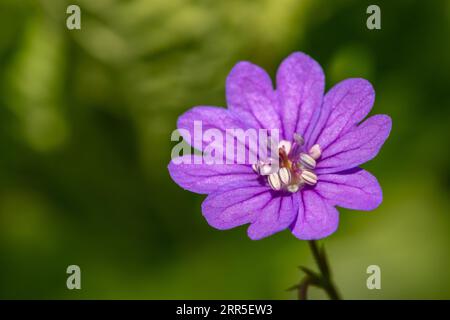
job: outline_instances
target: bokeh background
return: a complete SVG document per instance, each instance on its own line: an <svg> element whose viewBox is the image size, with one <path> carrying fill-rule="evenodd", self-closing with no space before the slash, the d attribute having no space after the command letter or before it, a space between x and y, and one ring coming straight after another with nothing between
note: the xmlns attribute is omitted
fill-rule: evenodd
<svg viewBox="0 0 450 320"><path fill-rule="evenodd" d="M171 181L166 168L170 158L171 137L178 115L195 105L225 105L224 84L228 72L238 60L250 60L268 70L273 78L279 62L293 51L305 51L324 67L328 87L348 77L363 77L373 82L377 95L373 113L387 113L393 118L393 132L377 158L364 166L378 177L384 191L384 203L375 211L366 213L342 210L340 229L325 241L336 283L345 299L387 299L450 298L450 200L449 141L450 109L450 1L442 1L268 0L259 1L120 0L0 0L0 298L119 299L209 298L262 299L295 299L296 294L285 290L300 280L299 264L314 267L307 243L297 240L287 231L257 242L247 239L244 227L222 232L210 228L200 214L201 196L186 192ZM82 30L66 30L66 6L77 3L82 8ZM66 288L66 268L73 263L82 267L82 289L70 291ZM366 289L366 268L373 263L382 267L382 290ZM381 8L382 30L366 29L367 5L378 4ZM325 298L319 290L311 290L312 298Z"/></svg>

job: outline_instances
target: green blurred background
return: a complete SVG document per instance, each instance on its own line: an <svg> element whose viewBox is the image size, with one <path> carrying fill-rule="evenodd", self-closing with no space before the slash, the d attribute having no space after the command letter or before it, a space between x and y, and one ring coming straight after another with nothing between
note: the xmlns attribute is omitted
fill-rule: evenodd
<svg viewBox="0 0 450 320"><path fill-rule="evenodd" d="M225 105L224 84L229 69L239 60L250 60L268 70L272 77L282 59L294 51L305 51L323 66L327 79L327 88L347 77L364 77L373 83L377 96L373 113L387 113L393 118L393 132L377 158L364 166L377 176L384 190L384 202L377 210L367 213L342 210L340 229L325 241L336 281L345 299L450 298L450 200L449 141L450 109L450 1L385 1L267 0L263 1L113 0L0 0L0 298L111 298L118 299L177 298L294 299L296 294L285 290L300 280L299 264L314 267L307 243L296 239L287 231L257 242L248 239L244 227L228 231L213 230L201 216L200 205L204 197L184 191L171 181L166 168L173 144L169 139L178 115L195 105ZM82 289L70 291L66 288L66 267L72 263L82 267ZM78 4L82 10L82 29L70 31L65 27L67 5ZM381 266L382 290L366 289L366 267L372 264ZM381 8L382 30L366 29L367 5L378 4ZM318 290L311 290L312 298L326 297Z"/></svg>

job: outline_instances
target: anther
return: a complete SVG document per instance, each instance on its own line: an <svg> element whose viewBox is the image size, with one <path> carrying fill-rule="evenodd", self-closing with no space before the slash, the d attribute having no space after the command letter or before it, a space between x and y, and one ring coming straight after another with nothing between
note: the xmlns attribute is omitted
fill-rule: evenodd
<svg viewBox="0 0 450 320"><path fill-rule="evenodd" d="M277 173L273 173L268 176L268 182L270 186L273 190L280 190L282 185L280 179L279 175Z"/></svg>
<svg viewBox="0 0 450 320"><path fill-rule="evenodd" d="M309 155L305 153L301 153L300 156L300 161L299 161L302 166L308 169L314 169L316 166L316 162L314 158Z"/></svg>
<svg viewBox="0 0 450 320"><path fill-rule="evenodd" d="M303 170L301 174L301 177L305 183L310 185L314 185L317 183L317 179L318 179L316 175L312 172L307 170Z"/></svg>
<svg viewBox="0 0 450 320"><path fill-rule="evenodd" d="M316 160L321 156L322 150L321 152L321 147L317 144L316 144L312 146L309 151L309 155L314 159Z"/></svg>
<svg viewBox="0 0 450 320"><path fill-rule="evenodd" d="M299 185L297 184L291 184L293 185L288 185L287 188L288 191L292 193L294 193L298 191L299 189Z"/></svg>
<svg viewBox="0 0 450 320"><path fill-rule="evenodd" d="M294 133L293 138L295 142L296 143L300 146L303 146L304 142L304 138L300 135L296 133Z"/></svg>
<svg viewBox="0 0 450 320"><path fill-rule="evenodd" d="M289 170L289 169L283 167L283 168L280 169L278 173L280 180L284 185L288 185L290 183L291 179L291 174Z"/></svg>
<svg viewBox="0 0 450 320"><path fill-rule="evenodd" d="M304 140L303 137L296 133L295 132L293 137L294 141L292 145L290 157L294 159L297 158L301 151L304 144Z"/></svg>
<svg viewBox="0 0 450 320"><path fill-rule="evenodd" d="M252 170L259 175L267 176L274 172L277 169L276 164L273 159L269 158L268 160L258 160L257 163L252 165Z"/></svg>

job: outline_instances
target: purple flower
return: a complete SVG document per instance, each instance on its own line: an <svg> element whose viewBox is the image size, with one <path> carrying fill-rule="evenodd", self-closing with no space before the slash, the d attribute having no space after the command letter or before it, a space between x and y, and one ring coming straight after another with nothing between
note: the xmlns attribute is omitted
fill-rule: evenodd
<svg viewBox="0 0 450 320"><path fill-rule="evenodd" d="M324 74L319 64L308 55L298 52L292 54L283 61L276 74L276 90L270 78L263 69L248 62L240 62L231 71L226 82L226 95L228 108L200 106L191 109L178 118L178 129L184 129L193 135L194 121L202 121L203 129L214 128L223 132L230 128L279 129L282 140L280 144L280 169L275 173L261 174L267 163L256 163L252 165L238 164L175 164L173 159L168 167L172 179L186 190L208 195L202 206L203 215L211 226L221 230L249 224L248 235L251 239L260 239L289 228L297 238L307 240L323 238L333 233L338 227L339 214L335 206L358 210L374 210L382 201L382 191L375 177L358 166L374 158L389 135L391 127L391 118L386 115L375 115L362 122L373 106L375 94L372 86L368 81L358 78L347 79L337 84L324 95ZM184 155L192 159L199 156Z"/></svg>

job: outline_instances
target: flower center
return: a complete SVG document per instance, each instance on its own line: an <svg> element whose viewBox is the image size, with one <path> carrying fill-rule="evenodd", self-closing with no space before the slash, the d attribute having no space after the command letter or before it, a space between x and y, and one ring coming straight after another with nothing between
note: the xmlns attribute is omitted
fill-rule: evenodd
<svg viewBox="0 0 450 320"><path fill-rule="evenodd" d="M294 134L294 139L292 143L285 140L280 141L278 145L279 159L277 164L275 159L260 160L252 166L253 170L260 176L264 176L272 189L277 191L284 190L293 193L295 193L306 185L314 186L317 182L318 178L314 171L316 164L316 160L321 156L321 147L317 144L313 145L308 152L304 152L304 140L299 134Z"/></svg>

